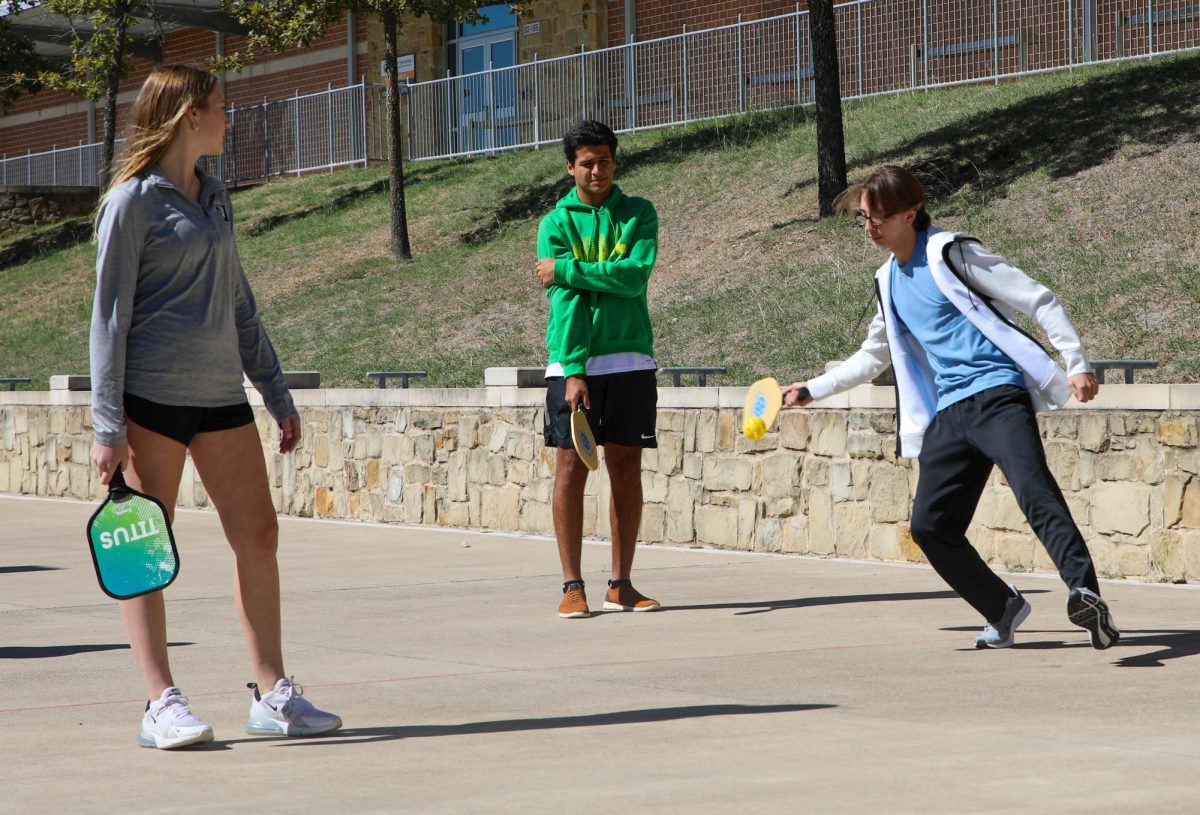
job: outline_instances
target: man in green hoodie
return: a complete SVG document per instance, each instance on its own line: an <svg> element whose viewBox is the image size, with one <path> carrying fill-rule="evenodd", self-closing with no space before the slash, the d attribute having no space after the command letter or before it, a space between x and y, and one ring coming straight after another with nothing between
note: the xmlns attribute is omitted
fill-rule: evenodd
<svg viewBox="0 0 1200 815"><path fill-rule="evenodd" d="M657 396L652 329L645 295L657 252L657 215L650 201L624 195L615 184L617 137L605 124L587 119L574 126L563 139L567 169L576 185L539 224L535 277L545 286L549 302L547 390L544 436L547 447L557 447L553 515L564 579L560 618L590 617L581 570L583 499L588 470L573 448L570 418L575 409L584 409L604 457L611 484L612 570L603 609L617 611L651 611L659 608L659 603L640 594L629 582L642 512L641 449L656 447L655 431Z"/></svg>

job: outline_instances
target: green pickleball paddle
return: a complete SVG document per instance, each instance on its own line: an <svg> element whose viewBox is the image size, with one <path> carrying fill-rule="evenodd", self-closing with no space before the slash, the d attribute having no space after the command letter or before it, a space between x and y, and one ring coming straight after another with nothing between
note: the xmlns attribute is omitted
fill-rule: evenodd
<svg viewBox="0 0 1200 815"><path fill-rule="evenodd" d="M99 584L104 592L115 599L127 599L165 588L176 578L179 568L178 553L165 507L157 499L129 488L118 468L109 484L109 494L88 522L86 533Z"/></svg>

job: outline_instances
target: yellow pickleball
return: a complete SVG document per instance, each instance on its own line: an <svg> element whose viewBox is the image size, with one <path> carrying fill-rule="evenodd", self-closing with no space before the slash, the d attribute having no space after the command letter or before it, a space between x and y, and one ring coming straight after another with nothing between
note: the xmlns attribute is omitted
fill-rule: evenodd
<svg viewBox="0 0 1200 815"><path fill-rule="evenodd" d="M745 419L743 425L743 434L748 438L752 440L759 440L765 436L767 428L763 418L752 416Z"/></svg>

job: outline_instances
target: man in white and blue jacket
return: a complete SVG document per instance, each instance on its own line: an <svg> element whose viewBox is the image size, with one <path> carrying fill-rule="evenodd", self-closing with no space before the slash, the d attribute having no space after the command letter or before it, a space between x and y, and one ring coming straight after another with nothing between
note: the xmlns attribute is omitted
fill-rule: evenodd
<svg viewBox="0 0 1200 815"><path fill-rule="evenodd" d="M1081 402L1091 401L1100 389L1078 335L1054 294L974 239L931 227L921 181L901 167L883 166L838 198L842 211L855 211L871 240L893 253L874 275L879 307L860 350L838 367L806 383L796 383L785 389L785 403L801 406L874 379L891 364L895 372L899 437L897 455L919 459L919 477L911 521L912 535L937 573L988 622L974 641L977 648L1011 647L1016 629L1031 611L1027 600L991 570L965 536L994 464L1004 473L1029 524L1047 550L1069 590L1067 608L1070 621L1088 630L1093 648L1108 648L1120 638L1099 588L1092 559L1045 459L1034 411L1064 407L1072 395ZM1012 320L1015 310L1034 319L1066 363L1066 372Z"/></svg>

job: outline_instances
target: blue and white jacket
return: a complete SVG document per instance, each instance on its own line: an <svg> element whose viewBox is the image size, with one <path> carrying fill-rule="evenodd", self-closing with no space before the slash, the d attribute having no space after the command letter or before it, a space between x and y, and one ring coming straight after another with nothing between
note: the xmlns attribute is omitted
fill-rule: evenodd
<svg viewBox="0 0 1200 815"><path fill-rule="evenodd" d="M971 323L1016 363L1023 375L1036 410L1062 408L1071 396L1067 377L1092 370L1080 339L1058 299L1045 287L969 236L930 227L926 245L929 267L936 285ZM860 350L840 365L806 384L814 399L821 399L874 379L891 364L895 371L898 420L898 456L914 458L919 455L924 433L934 417L938 396L934 374L922 347L909 334L901 332L889 289L892 256L874 274L879 307ZM1065 362L1065 372L1036 340L1017 327L1013 319L1016 310L1034 319Z"/></svg>

